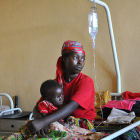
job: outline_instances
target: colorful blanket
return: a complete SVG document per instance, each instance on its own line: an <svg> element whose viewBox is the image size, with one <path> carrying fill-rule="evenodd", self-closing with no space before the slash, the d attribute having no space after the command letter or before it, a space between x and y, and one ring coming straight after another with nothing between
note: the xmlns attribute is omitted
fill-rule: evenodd
<svg viewBox="0 0 140 140"><path fill-rule="evenodd" d="M86 129L78 127L74 125L72 125L69 127L63 125L58 122L55 122L50 125L50 128L47 135L46 136L42 138L38 138L37 135L35 135L27 139L24 134L20 132L16 133L13 134L7 137L3 137L2 140L26 140L24 139L29 140L77 140L75 139L85 140L89 139L90 140L100 140L104 135L104 133L98 132L92 132Z"/></svg>

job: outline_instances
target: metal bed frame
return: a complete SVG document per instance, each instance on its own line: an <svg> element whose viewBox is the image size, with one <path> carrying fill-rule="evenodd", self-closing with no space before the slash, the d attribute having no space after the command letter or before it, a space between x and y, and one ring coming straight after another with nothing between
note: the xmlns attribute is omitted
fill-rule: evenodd
<svg viewBox="0 0 140 140"><path fill-rule="evenodd" d="M10 95L7 93L0 93L1 101L1 107L2 105L2 98L3 96L7 98L8 98L8 99L10 103L10 109L5 110L0 112L0 117L1 117L6 113L14 114L15 111L17 111L21 113L22 112L21 108L14 108L14 104L12 99Z"/></svg>
<svg viewBox="0 0 140 140"><path fill-rule="evenodd" d="M135 128L135 127L140 125L140 120L136 122L126 127L125 127L122 129L108 136L101 139L102 140L111 140L117 137L130 130L134 128Z"/></svg>

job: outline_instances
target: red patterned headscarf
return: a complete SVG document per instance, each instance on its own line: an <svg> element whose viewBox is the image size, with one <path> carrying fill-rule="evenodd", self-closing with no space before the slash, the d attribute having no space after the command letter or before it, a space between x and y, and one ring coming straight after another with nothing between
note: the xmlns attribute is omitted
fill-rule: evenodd
<svg viewBox="0 0 140 140"><path fill-rule="evenodd" d="M85 50L84 52L82 44L76 41L75 41L67 40L69 41L65 41L62 47L61 55L62 54L62 55L66 53L68 53L72 51L78 53L83 53L85 56ZM62 65L62 56L60 56L58 59L57 63L56 78L56 79L61 86L62 84L62 72L63 74Z"/></svg>
<svg viewBox="0 0 140 140"><path fill-rule="evenodd" d="M83 53L85 56L85 52L84 52L82 44L76 41L72 41L68 40L69 41L65 41L62 47L62 52L61 53L63 54L68 52L71 51L78 53Z"/></svg>

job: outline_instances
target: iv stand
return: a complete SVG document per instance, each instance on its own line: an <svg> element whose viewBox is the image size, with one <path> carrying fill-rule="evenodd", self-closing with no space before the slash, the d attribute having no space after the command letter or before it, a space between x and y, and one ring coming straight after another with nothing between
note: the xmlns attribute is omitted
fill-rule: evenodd
<svg viewBox="0 0 140 140"><path fill-rule="evenodd" d="M113 55L114 59L115 66L117 78L117 93L111 93L112 96L120 96L121 94L121 79L119 65L118 61L116 48L114 36L112 24L111 16L109 8L107 4L99 0L89 0L89 1L94 3L97 4L98 4L104 7L106 11L108 22L110 34L112 46Z"/></svg>

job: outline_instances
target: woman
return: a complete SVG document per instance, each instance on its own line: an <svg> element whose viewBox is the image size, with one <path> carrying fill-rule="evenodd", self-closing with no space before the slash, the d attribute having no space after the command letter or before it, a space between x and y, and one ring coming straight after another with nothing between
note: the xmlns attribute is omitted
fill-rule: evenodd
<svg viewBox="0 0 140 140"><path fill-rule="evenodd" d="M85 62L85 53L82 46L79 42L75 41L71 41L69 40L65 42L64 43L62 49L62 56L59 57L57 64L56 80L62 85L64 92L64 105L62 108L51 114L46 117L29 122L27 126L32 134L37 133L43 135L44 135L44 130L46 130L42 128L46 128L50 125L49 124L60 119L65 118L70 115L72 115L76 118L79 118L80 122L80 127L90 129L86 124L90 122L90 126L92 125L92 121L93 121L96 115L94 105L94 99L95 93L93 81L91 78L81 72L84 66ZM37 114L37 109L36 112Z"/></svg>

